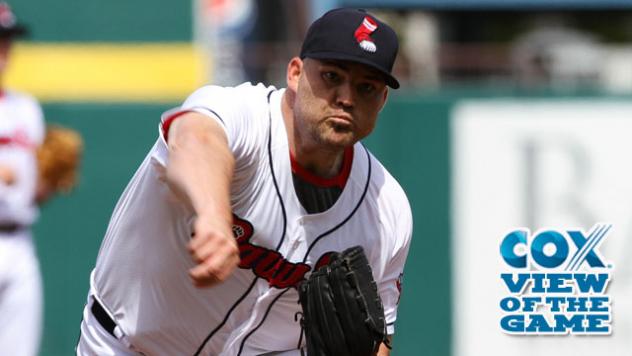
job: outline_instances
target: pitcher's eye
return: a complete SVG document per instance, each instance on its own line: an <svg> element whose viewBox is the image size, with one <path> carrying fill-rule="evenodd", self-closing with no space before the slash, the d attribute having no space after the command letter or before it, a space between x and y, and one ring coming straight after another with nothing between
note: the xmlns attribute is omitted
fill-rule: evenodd
<svg viewBox="0 0 632 356"><path fill-rule="evenodd" d="M323 72L322 76L324 80L330 83L337 83L340 81L340 77L338 74L338 73L331 71L325 71L327 72Z"/></svg>
<svg viewBox="0 0 632 356"><path fill-rule="evenodd" d="M358 91L363 94L370 94L374 92L375 92L376 88L373 84L369 83L358 84Z"/></svg>

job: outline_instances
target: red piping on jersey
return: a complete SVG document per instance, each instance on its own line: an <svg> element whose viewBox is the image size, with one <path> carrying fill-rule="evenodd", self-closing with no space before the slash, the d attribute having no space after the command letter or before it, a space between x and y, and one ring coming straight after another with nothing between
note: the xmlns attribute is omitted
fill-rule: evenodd
<svg viewBox="0 0 632 356"><path fill-rule="evenodd" d="M325 178L317 176L302 167L296 160L292 152L290 152L290 156L292 172L300 177L300 178L313 185L326 188L331 187L338 187L343 189L347 181L350 174L353 158L353 146L352 146L345 149L342 166L342 168L339 174L331 178Z"/></svg>
<svg viewBox="0 0 632 356"><path fill-rule="evenodd" d="M168 135L171 124L173 123L175 119L183 115L183 114L191 112L191 111L186 110L188 111L184 111L178 112L176 113L164 120L162 124L161 125L162 133L166 143L167 141L168 143Z"/></svg>

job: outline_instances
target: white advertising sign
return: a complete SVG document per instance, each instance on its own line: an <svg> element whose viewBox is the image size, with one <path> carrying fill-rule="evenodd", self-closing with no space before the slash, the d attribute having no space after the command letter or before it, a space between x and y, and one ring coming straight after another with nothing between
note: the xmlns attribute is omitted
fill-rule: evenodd
<svg viewBox="0 0 632 356"><path fill-rule="evenodd" d="M563 100L467 100L456 107L452 116L452 238L453 356L553 355L560 356L628 356L632 354L632 259L627 257L632 254L632 103L608 100Z"/></svg>

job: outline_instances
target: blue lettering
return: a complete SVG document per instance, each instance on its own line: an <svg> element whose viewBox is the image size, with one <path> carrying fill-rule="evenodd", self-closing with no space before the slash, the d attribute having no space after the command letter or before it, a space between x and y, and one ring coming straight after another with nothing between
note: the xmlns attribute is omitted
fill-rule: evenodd
<svg viewBox="0 0 632 356"><path fill-rule="evenodd" d="M520 301L518 298L514 297L506 297L501 300L500 305L502 310L508 312L512 312L517 310L520 309Z"/></svg>
<svg viewBox="0 0 632 356"><path fill-rule="evenodd" d="M571 238L576 246L578 250L581 250L587 242L588 239L579 231L574 231L568 230L568 234ZM591 248L585 258L591 267L606 267L603 263Z"/></svg>
<svg viewBox="0 0 632 356"><path fill-rule="evenodd" d="M544 287L544 282L545 278L547 278L546 274L542 273L535 273L531 275L533 279L534 283L533 288L532 286L531 292L536 293L543 293L546 291Z"/></svg>
<svg viewBox="0 0 632 356"><path fill-rule="evenodd" d="M525 312L531 312L535 311L535 307L541 303L542 299L541 297L522 297L523 305L522 311Z"/></svg>
<svg viewBox="0 0 632 356"><path fill-rule="evenodd" d="M534 333L538 332L545 333L552 332L553 330L546 320L543 315L539 314L531 314L531 320L529 324L526 329L527 332Z"/></svg>
<svg viewBox="0 0 632 356"><path fill-rule="evenodd" d="M514 282L513 275L514 274L504 273L500 275L511 293L518 294L524 289L527 284L528 279L529 281L530 274L521 273L517 274L518 278L516 282Z"/></svg>
<svg viewBox="0 0 632 356"><path fill-rule="evenodd" d="M565 285L565 282L570 279L572 279L572 275L564 273L565 274L548 274L547 276L549 279L549 287L547 292L552 293L571 293L573 290L573 288Z"/></svg>
<svg viewBox="0 0 632 356"><path fill-rule="evenodd" d="M568 328L572 328L572 332L580 332L584 331L583 323L584 315L580 314L571 315L570 320L565 314L555 314L554 317L556 326L555 327L555 332L567 332Z"/></svg>
<svg viewBox="0 0 632 356"><path fill-rule="evenodd" d="M507 264L513 267L518 268L527 268L527 259L526 254L519 256L514 253L514 249L516 245L521 244L526 245L527 241L528 230L516 230L506 235L502 242L500 247L500 251L501 255Z"/></svg>
<svg viewBox="0 0 632 356"><path fill-rule="evenodd" d="M566 298L564 297L546 297L545 302L551 307L550 311L553 312L559 312L561 309L560 304L566 303L565 302Z"/></svg>
<svg viewBox="0 0 632 356"><path fill-rule="evenodd" d="M609 303L609 297L591 297L590 300L591 302L591 306L589 310L592 312L607 312L610 310Z"/></svg>
<svg viewBox="0 0 632 356"><path fill-rule="evenodd" d="M587 315L588 325L586 332L597 333L610 333L610 325L603 325L602 322L606 322L610 320L610 315L606 314L591 314Z"/></svg>
<svg viewBox="0 0 632 356"><path fill-rule="evenodd" d="M505 315L501 320L501 328L505 331L512 333L517 333L524 332L524 315Z"/></svg>
<svg viewBox="0 0 632 356"><path fill-rule="evenodd" d="M603 294L607 284L609 280L609 274L575 274L574 277L576 281L578 287L581 293L588 293L592 290L596 293Z"/></svg>
<svg viewBox="0 0 632 356"><path fill-rule="evenodd" d="M588 298L589 297L568 297L567 300L567 312L587 312L588 310L587 306Z"/></svg>
<svg viewBox="0 0 632 356"><path fill-rule="evenodd" d="M555 268L562 264L567 259L569 247L568 243L564 237L560 233L550 230L548 231L544 231L537 235L531 245L531 254L534 261L543 267L550 268ZM555 253L551 256L547 256L544 252L544 247L551 242L555 247Z"/></svg>

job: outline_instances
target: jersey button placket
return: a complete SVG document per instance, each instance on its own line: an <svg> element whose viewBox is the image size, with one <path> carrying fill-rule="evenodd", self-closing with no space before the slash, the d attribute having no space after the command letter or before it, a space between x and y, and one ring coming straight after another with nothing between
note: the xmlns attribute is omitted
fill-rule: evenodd
<svg viewBox="0 0 632 356"><path fill-rule="evenodd" d="M294 232L290 236L288 242L287 249L286 258L290 259L294 256L296 251L301 245L301 241L305 240L305 235L304 222L302 218L298 218L295 225Z"/></svg>

